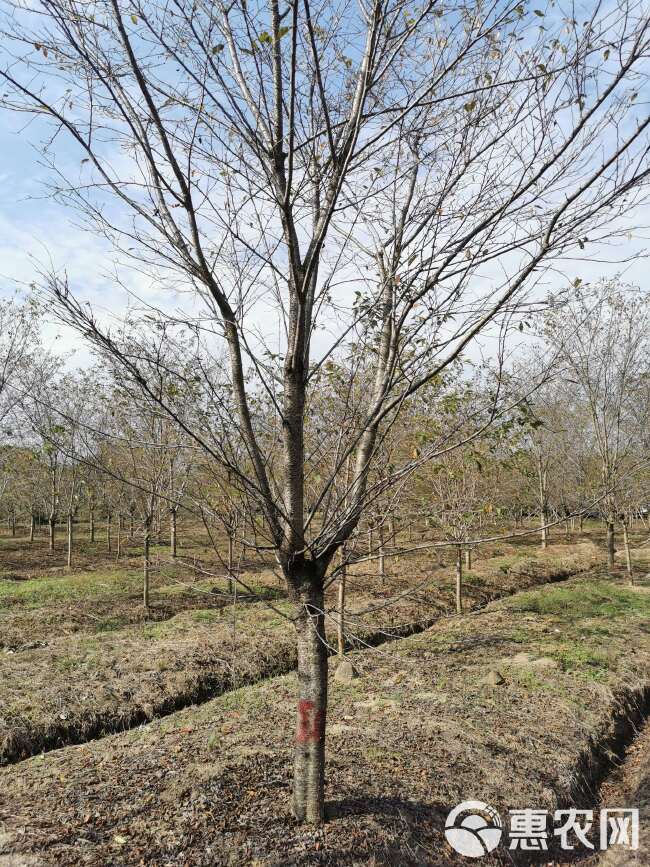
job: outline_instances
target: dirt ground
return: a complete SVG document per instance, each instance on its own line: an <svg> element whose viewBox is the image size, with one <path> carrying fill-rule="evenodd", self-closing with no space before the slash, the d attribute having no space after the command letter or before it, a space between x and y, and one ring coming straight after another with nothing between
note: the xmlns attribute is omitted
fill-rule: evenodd
<svg viewBox="0 0 650 867"><path fill-rule="evenodd" d="M240 557L238 567L246 588L239 588L236 604L226 590L224 565L200 533L186 533L178 560L171 562L164 545L154 550L151 609L141 606L141 559L135 543L125 549L119 562L105 550L105 540L80 540L73 570L64 568L62 549L50 555L43 538L30 545L25 538L0 538L0 763L136 726L167 714L171 722L181 718L179 709L219 694L224 702L258 702L258 693L236 688L272 678L268 683L284 683L276 676L292 671L296 663L289 604L270 564ZM441 617L456 624L450 553L425 550L386 559L386 575L378 575L376 560L350 567L346 633L350 646L361 643L382 644L357 657L360 670L372 659L391 659L402 635L421 631ZM482 546L465 578L465 609L477 611L492 600L585 570L603 560L599 529L591 529L568 545L558 533L551 548L541 553L533 536ZM229 836L200 862L178 850L168 858L164 846L151 862L146 854L139 863L256 863L243 831L231 861ZM289 784L286 758L263 734L260 755L252 739L248 766L275 766L284 792ZM371 797L388 814L405 810L418 825L420 802L386 800L379 787ZM126 863L121 843L116 851L92 853L89 863ZM291 849L291 861L269 859L274 845L272 838L263 842L259 864L302 863ZM369 700L370 729L377 735L386 710ZM206 751L211 760L225 742L221 730L211 733ZM400 842L398 861L373 861L317 860L312 863L405 863ZM328 624L333 636L336 599L334 586L328 596ZM421 711L436 716L438 708L425 688ZM345 720L329 730L336 744L348 735ZM634 552L641 574L650 564L650 550ZM262 793L260 781L244 793L244 802ZM356 806L337 806L345 825L347 814L356 815ZM416 849L413 863L430 863ZM383 752L381 736L369 756ZM140 727L124 734L126 739L149 729ZM430 802L422 801L426 816L431 816ZM128 779L137 787L137 767ZM75 755L69 746L56 755ZM234 710L234 728L242 712ZM16 769L31 767L23 760ZM367 754L355 759L364 765ZM50 761L49 754L34 761ZM314 852L322 851L317 838ZM203 719L203 706L195 712ZM224 791L226 800L236 794ZM0 828L0 853L4 838Z"/></svg>
<svg viewBox="0 0 650 867"><path fill-rule="evenodd" d="M640 730L623 757L620 765L602 787L600 793L600 807L607 808L623 805L639 809L639 848L635 851L620 847L612 847L601 857L593 861L594 867L639 867L650 864L650 724L646 721Z"/></svg>
<svg viewBox="0 0 650 867"><path fill-rule="evenodd" d="M646 586L630 588L596 571L568 581L520 593L463 616L442 620L426 631L371 651L350 654L361 675L347 684L331 680L328 740L328 822L321 830L298 827L289 815L295 674L274 677L127 732L59 750L7 767L0 772L0 864L179 865L452 865L468 862L453 853L443 835L445 815L459 802L475 797L494 806L506 820L509 809L531 807L552 811L568 805L593 805L598 779L616 736L614 718L629 715L650 683L650 594ZM497 854L481 859L481 863L527 863L529 859L501 844ZM541 863L550 863L556 853L542 853ZM501 682L491 685L490 673L499 672Z"/></svg>
<svg viewBox="0 0 650 867"><path fill-rule="evenodd" d="M178 585L168 573L156 577L154 604L147 617L131 598L140 579L138 571L116 568L22 581L6 581L0 588L0 616L5 652L0 654L0 761L14 761L38 752L133 726L244 684L293 669L296 661L290 605L268 575L245 574L246 584L268 598L265 602L248 593L238 605L227 596L210 593L211 582ZM429 551L395 563L383 581L366 573L364 563L350 569L350 601L346 630L349 641L376 644L426 627L437 618L455 611L451 570L435 568ZM466 578L465 603L471 609L518 589L590 568L601 556L590 542L572 546L554 546L545 552L530 547L476 562ZM326 622L334 644L335 614L332 609ZM336 603L335 587L328 598L333 609ZM129 605L139 616L128 617Z"/></svg>

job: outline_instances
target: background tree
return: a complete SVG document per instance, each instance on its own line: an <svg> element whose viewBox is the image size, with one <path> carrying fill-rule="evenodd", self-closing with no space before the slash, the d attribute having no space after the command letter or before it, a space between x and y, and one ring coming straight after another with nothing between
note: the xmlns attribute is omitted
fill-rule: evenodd
<svg viewBox="0 0 650 867"><path fill-rule="evenodd" d="M625 513L625 504L621 499L622 492L636 463L643 459L639 452L640 436L637 405L642 401L642 384L649 355L648 331L650 320L646 300L632 287L622 285L616 281L606 281L571 292L567 309L558 314L549 314L545 320L544 334L549 343L560 351L567 377L581 398L589 414L594 449L600 461L599 507L606 524L608 564L610 569L614 567L615 545L615 526Z"/></svg>

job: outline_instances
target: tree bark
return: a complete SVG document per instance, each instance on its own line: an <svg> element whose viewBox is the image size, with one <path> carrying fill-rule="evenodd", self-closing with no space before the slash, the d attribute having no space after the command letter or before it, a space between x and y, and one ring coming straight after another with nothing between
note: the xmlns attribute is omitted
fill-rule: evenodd
<svg viewBox="0 0 650 867"><path fill-rule="evenodd" d="M470 547L465 548L465 568L469 571L472 567L472 551Z"/></svg>
<svg viewBox="0 0 650 867"><path fill-rule="evenodd" d="M341 550L342 563L338 583L338 606L337 629L337 650L339 657L343 657L345 652L345 614L346 592L346 581L347 567L345 561L345 552L343 546Z"/></svg>
<svg viewBox="0 0 650 867"><path fill-rule="evenodd" d="M67 520L67 564L68 568L72 568L73 535L73 517L72 513L68 513Z"/></svg>
<svg viewBox="0 0 650 867"><path fill-rule="evenodd" d="M381 584L383 585L385 581L385 561L384 538L383 523L378 527L379 546L378 572Z"/></svg>
<svg viewBox="0 0 650 867"><path fill-rule="evenodd" d="M116 559L119 559L121 556L122 528L122 515L118 513L117 520L117 541Z"/></svg>
<svg viewBox="0 0 650 867"><path fill-rule="evenodd" d="M170 550L172 558L176 558L177 554L177 512L175 508L170 509Z"/></svg>
<svg viewBox="0 0 650 867"><path fill-rule="evenodd" d="M56 517L50 514L49 521L49 551L54 553L55 545L55 535L56 521Z"/></svg>
<svg viewBox="0 0 650 867"><path fill-rule="evenodd" d="M150 554L150 538L151 532L150 521L148 519L145 527L144 540L143 567L143 604L145 608L149 607L150 576L149 577L150 562L149 558Z"/></svg>
<svg viewBox="0 0 650 867"><path fill-rule="evenodd" d="M228 535L228 591L230 594L234 594L235 584L233 574L234 551L233 538L233 531L229 528Z"/></svg>
<svg viewBox="0 0 650 867"><path fill-rule="evenodd" d="M298 695L294 763L294 813L298 821L319 825L324 821L325 730L326 724L328 666L323 607L324 603L322 590L310 589L302 598L296 621L298 652Z"/></svg>
<svg viewBox="0 0 650 867"><path fill-rule="evenodd" d="M628 579L630 584L634 584L633 569L630 545L629 540L628 526L627 522L623 522L623 536L626 560L626 568Z"/></svg>
<svg viewBox="0 0 650 867"><path fill-rule="evenodd" d="M546 527L548 510L547 505L546 478L546 472L543 466L541 455L538 460L539 489L540 517L541 526L540 530L541 540L541 548L546 550L548 543L548 528Z"/></svg>
<svg viewBox="0 0 650 867"><path fill-rule="evenodd" d="M608 519L606 529L607 560L607 565L609 570L613 570L615 563L615 530L613 521L609 520Z"/></svg>
<svg viewBox="0 0 650 867"><path fill-rule="evenodd" d="M457 547L456 568L456 610L458 614L461 614L463 610L462 603L462 548L459 544Z"/></svg>
<svg viewBox="0 0 650 867"><path fill-rule="evenodd" d="M95 510L91 509L89 515L89 522L90 540L91 544L95 542L95 522L94 511Z"/></svg>
<svg viewBox="0 0 650 867"><path fill-rule="evenodd" d="M32 513L30 517L30 522L29 539L30 543L34 542L35 530L35 517Z"/></svg>
<svg viewBox="0 0 650 867"><path fill-rule="evenodd" d="M107 552L111 554L112 548L111 528L112 522L112 517L109 513L106 520L106 534Z"/></svg>

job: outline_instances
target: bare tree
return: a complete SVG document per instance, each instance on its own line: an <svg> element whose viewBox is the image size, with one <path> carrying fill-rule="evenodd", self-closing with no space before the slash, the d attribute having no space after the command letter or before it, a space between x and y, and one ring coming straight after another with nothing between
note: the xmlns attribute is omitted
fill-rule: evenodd
<svg viewBox="0 0 650 867"><path fill-rule="evenodd" d="M169 473L178 454L177 433L167 413L162 413L159 406L166 383L162 376L149 387L155 390L156 400L149 401L139 393L134 394L122 376L116 383L111 383L109 403L111 419L106 421L106 428L112 435L111 447L105 453L104 469L109 477L111 488L122 501L127 484L131 486L130 496L134 504L142 531L143 545L143 606L149 609L150 603L151 550L156 511L161 501L175 507L179 491L172 485L174 476ZM118 533L121 532L121 509L118 509Z"/></svg>
<svg viewBox="0 0 650 867"><path fill-rule="evenodd" d="M20 304L16 298L0 301L0 421L6 419L16 407L19 402L21 394L33 384L28 372L34 369L31 363L39 343L39 312L35 303L31 302Z"/></svg>
<svg viewBox="0 0 650 867"><path fill-rule="evenodd" d="M630 482L630 474L637 463L642 465L648 460L641 447L645 426L639 427L638 396L643 392L650 349L648 334L650 323L646 298L634 287L624 286L616 281L606 281L571 293L568 311L547 316L544 333L548 341L559 348L568 379L585 404L590 418L592 447L600 461L600 483L597 497L606 526L608 567L613 569L615 553L615 525L622 516L627 547L626 489Z"/></svg>
<svg viewBox="0 0 650 867"><path fill-rule="evenodd" d="M198 304L178 316L202 350L208 346L229 365L196 371L216 425L193 424L170 395L158 395L142 369L143 354L124 343L70 288L65 277L51 275L49 296L60 316L123 365L144 393L179 422L196 446L231 472L247 501L256 504L293 600L299 662L293 810L299 820L323 821L327 688L324 591L329 565L378 491L403 480L410 462L369 483L383 435L407 400L459 358L467 346L502 312L510 317L540 273L576 248L616 234L648 179L647 116L634 102L645 76L650 34L646 4L637 0L590 4L568 16L526 10L521 2L428 1L416 8L403 0L313 5L307 1L157 2L97 0L91 10L72 0L2 0L7 58L0 69L6 107L45 116L52 128L44 149L58 197L70 203L138 269L164 284L191 292ZM310 437L305 418L317 373L331 359L349 371L345 409L324 472L321 442ZM77 144L81 174L67 179L56 159L56 143L65 132ZM320 468L318 484L310 474L315 454ZM306 503L306 478L318 489Z"/></svg>

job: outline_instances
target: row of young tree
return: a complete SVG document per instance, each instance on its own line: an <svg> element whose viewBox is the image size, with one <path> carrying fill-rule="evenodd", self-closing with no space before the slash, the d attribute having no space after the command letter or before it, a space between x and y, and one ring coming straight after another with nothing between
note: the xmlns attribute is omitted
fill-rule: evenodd
<svg viewBox="0 0 650 867"><path fill-rule="evenodd" d="M462 364L420 393L416 402L393 422L381 442L382 462L370 481L374 494L363 520L348 541L338 569L362 557L376 560L382 576L387 556L426 542L453 547L457 554L458 605L461 609L462 553L467 568L482 536L527 531L538 522L541 547L546 547L551 530L582 529L584 518L601 518L606 528L609 567L614 565L616 527L621 527L630 576L631 564L628 529L634 519L645 522L650 493L647 458L650 403L649 317L643 298L634 287L608 282L573 293L570 301L555 299L536 327L536 340L522 361L500 371L496 389L491 366L474 369L471 378ZM170 559L178 557L179 525L201 527L222 558L232 591L237 549L264 554L270 543L262 515L232 473L215 472L215 465L194 447L183 425L220 426L222 415L212 402L228 400L226 394L201 395L190 372L181 385L166 372L170 349L164 327L159 330L148 383L156 398L144 399L140 389L110 358L86 370L70 370L67 360L42 351L37 307L8 302L0 312L23 333L5 332L3 399L4 440L0 454L0 514L14 535L19 524L34 542L37 527L46 527L53 552L58 524L65 525L68 567L73 565L76 527L82 521L90 543L95 542L98 521L103 525L102 544L119 559L125 537L143 544L144 604L148 606L151 541L167 544ZM334 387L319 396L310 409L313 450L309 471L314 477L329 470L328 444L335 439L345 407ZM386 482L395 468L407 466L403 484L388 488ZM180 414L177 420L160 410L160 400L173 401ZM263 426L270 409L259 399L256 424ZM314 507L314 525L323 528L327 510ZM322 374L335 382L340 372L333 363ZM452 432L457 445L440 449ZM268 461L278 442L269 436ZM361 370L355 388L367 387Z"/></svg>

